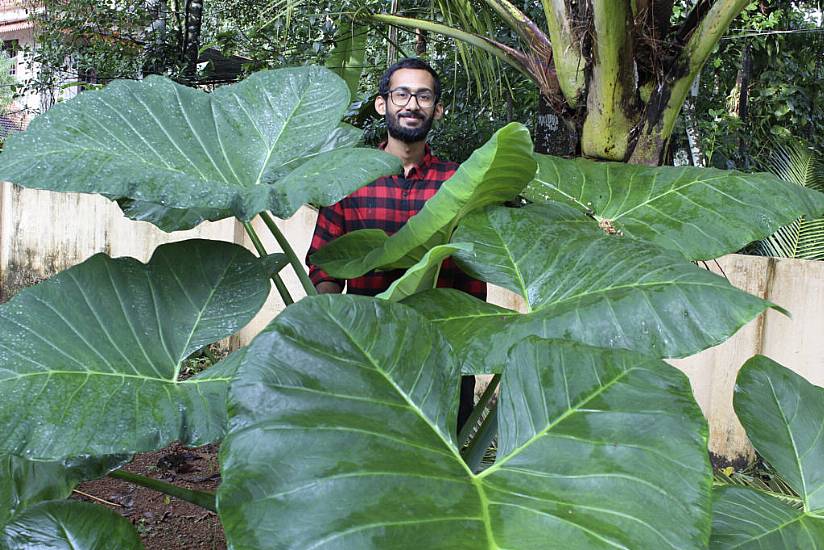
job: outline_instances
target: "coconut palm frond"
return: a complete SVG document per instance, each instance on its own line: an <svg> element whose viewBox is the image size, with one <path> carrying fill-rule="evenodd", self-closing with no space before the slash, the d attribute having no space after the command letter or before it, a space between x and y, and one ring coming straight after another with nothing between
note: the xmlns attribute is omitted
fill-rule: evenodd
<svg viewBox="0 0 824 550"><path fill-rule="evenodd" d="M781 228L769 237L755 244L754 249L756 253L769 256L815 260L824 260L824 218L810 219L802 217ZM799 144L777 145L764 168L786 181L824 192L824 165L809 149Z"/></svg>
<svg viewBox="0 0 824 550"><path fill-rule="evenodd" d="M808 220L801 218L796 258L802 259L824 261L824 218Z"/></svg>
<svg viewBox="0 0 824 550"><path fill-rule="evenodd" d="M725 486L730 485L751 488L780 500L797 509L803 509L803 501L793 489L769 466L764 464L759 467L755 466L740 472L714 471L713 486Z"/></svg>
<svg viewBox="0 0 824 550"><path fill-rule="evenodd" d="M454 46L466 73L468 81L473 82L475 90L479 97L486 97L493 104L502 97L501 76L501 68L500 61L494 56L487 52L456 40ZM444 24L472 33L482 36L494 36L496 28L490 12L487 8L474 5L468 0L434 0L433 7L443 16Z"/></svg>

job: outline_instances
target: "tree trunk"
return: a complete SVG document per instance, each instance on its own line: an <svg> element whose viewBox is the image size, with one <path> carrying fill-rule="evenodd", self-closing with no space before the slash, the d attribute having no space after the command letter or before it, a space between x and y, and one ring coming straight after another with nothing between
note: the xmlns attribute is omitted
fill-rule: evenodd
<svg viewBox="0 0 824 550"><path fill-rule="evenodd" d="M397 50L396 46L397 42L397 27L393 26L390 26L388 34L387 59L387 66L392 65L397 59ZM390 7L389 14L396 15L398 11L398 4L399 0L392 0Z"/></svg>
<svg viewBox="0 0 824 550"><path fill-rule="evenodd" d="M186 11L185 47L184 51L185 67L184 76L190 81L194 81L196 77L199 54L203 9L203 0L188 0Z"/></svg>
<svg viewBox="0 0 824 550"><path fill-rule="evenodd" d="M751 49L750 44L747 44L742 52L742 56L741 67L738 73L736 85L739 90L739 96L736 110L742 124L742 128L746 130L748 123L748 90L750 81L752 65L751 58ZM750 166L748 147L748 141L743 133L739 139L739 154L744 170L748 170Z"/></svg>
<svg viewBox="0 0 824 550"><path fill-rule="evenodd" d="M578 139L578 133L573 122L566 120L556 112L544 96L540 96L539 103L539 108L534 131L534 148L536 152L555 156L570 157L576 154Z"/></svg>
<svg viewBox="0 0 824 550"><path fill-rule="evenodd" d="M420 57L425 56L427 49L427 32L421 29L416 29L416 55Z"/></svg>
<svg viewBox="0 0 824 550"><path fill-rule="evenodd" d="M687 137L691 161L694 166L702 167L706 166L706 161L701 144L700 137L700 132L697 121L695 103L699 88L699 79L696 78L689 96L685 102L683 109Z"/></svg>

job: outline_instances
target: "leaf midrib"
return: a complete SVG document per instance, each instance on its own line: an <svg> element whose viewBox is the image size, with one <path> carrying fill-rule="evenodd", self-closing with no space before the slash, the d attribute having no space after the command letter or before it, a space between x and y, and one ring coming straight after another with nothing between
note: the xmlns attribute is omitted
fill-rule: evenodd
<svg viewBox="0 0 824 550"><path fill-rule="evenodd" d="M478 315L442 316L429 319L433 322L447 322L468 319L473 319L489 317L516 317L541 314L549 312L558 305L584 297L602 294L615 290L632 289L642 287L672 285L681 286L678 280L671 281L647 283L628 285L621 285L590 292L583 292L542 306L529 313L523 314L504 309L502 311L479 314ZM723 285L712 283L699 283L689 282L684 286L702 286L715 287L721 290L727 291L731 289L735 290L733 287L727 288Z"/></svg>
<svg viewBox="0 0 824 550"><path fill-rule="evenodd" d="M341 331L369 362L375 370L381 374L384 378L407 403L410 408L425 422L450 452L452 457L463 469L478 493L482 515L480 519L484 525L490 550L500 550L499 546L495 543L492 531L491 520L489 513L489 501L479 476L475 475L461 457L460 454L451 442L446 440L438 428L432 423L427 415L409 397L379 365L377 361L369 353L338 320L327 312L327 316Z"/></svg>

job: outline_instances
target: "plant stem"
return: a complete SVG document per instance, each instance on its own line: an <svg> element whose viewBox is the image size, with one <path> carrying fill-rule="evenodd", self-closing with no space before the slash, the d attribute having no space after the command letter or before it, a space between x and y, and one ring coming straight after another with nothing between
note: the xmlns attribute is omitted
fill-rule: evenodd
<svg viewBox="0 0 824 550"><path fill-rule="evenodd" d="M278 273L273 273L271 278L277 290L286 306L290 306L294 302L286 286ZM245 229L260 257L266 257L268 254L259 237L251 224L247 222L243 222L244 229Z"/></svg>
<svg viewBox="0 0 824 550"><path fill-rule="evenodd" d="M463 448L469 441L472 434L472 430L483 413L499 384L501 378L501 374L495 374L488 385L486 389L473 409L471 414L463 426L458 436L459 449Z"/></svg>
<svg viewBox="0 0 824 550"><path fill-rule="evenodd" d="M302 263L297 256L286 238L277 226L274 220L265 212L261 212L260 215L263 220L276 240L281 249L285 253L305 290L308 296L317 295L317 291L305 271Z"/></svg>
<svg viewBox="0 0 824 550"><path fill-rule="evenodd" d="M187 489L162 481L135 474L122 470L116 470L108 474L109 477L120 479L164 493L197 505L211 511L216 512L216 505L215 496L213 493L198 491Z"/></svg>
<svg viewBox="0 0 824 550"><path fill-rule="evenodd" d="M479 468L483 458L492 440L497 435L497 406L493 405L471 443L461 454L462 457L471 471L476 473Z"/></svg>

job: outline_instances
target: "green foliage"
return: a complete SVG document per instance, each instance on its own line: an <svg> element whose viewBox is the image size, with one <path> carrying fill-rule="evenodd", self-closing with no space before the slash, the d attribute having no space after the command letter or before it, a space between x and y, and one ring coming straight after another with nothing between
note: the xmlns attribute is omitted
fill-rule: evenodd
<svg viewBox="0 0 824 550"><path fill-rule="evenodd" d="M38 548L47 548L57 550L103 550L114 548L125 550L141 550L143 546L136 531L128 520L115 511L84 502L74 501L52 501L39 504L27 509L13 519L0 533L0 546L4 545L11 549Z"/></svg>
<svg viewBox="0 0 824 550"><path fill-rule="evenodd" d="M524 297L529 310L523 315L450 289L429 290L405 301L441 328L462 361L464 372L485 373L500 372L507 363L506 354L512 343L532 335L573 340L595 346L632 349L654 357L676 357L689 355L724 340L770 305L729 285L726 280L697 267L676 254L635 239L605 235L585 219L559 219L559 214L545 207L508 208L494 207L469 215L456 232L454 241L474 243L473 252L456 254L459 266L475 277L511 290ZM717 312L717 303L725 303L724 312Z"/></svg>
<svg viewBox="0 0 824 550"><path fill-rule="evenodd" d="M719 487L715 489L713 509L713 548L765 549L770 548L817 549L824 538L824 461L824 389L814 386L801 377L766 357L756 356L744 365L738 375L734 404L736 412L756 450L767 460L801 498L800 509L769 493L750 488L736 487Z"/></svg>
<svg viewBox="0 0 824 550"><path fill-rule="evenodd" d="M824 194L784 181L770 174L740 172L688 167L672 168L657 168L618 163L595 162L583 159L563 159L546 155L537 155L539 167L538 175L525 194L531 200L540 201L549 199L572 205L587 212L608 229L678 251L690 260L706 260L737 251L760 235L767 235L794 219L792 212L801 212L816 217L824 214ZM735 207L731 208L726 201L734 201Z"/></svg>
<svg viewBox="0 0 824 550"><path fill-rule="evenodd" d="M763 255L814 260L824 260L824 217L801 217L782 227L766 239L757 242L753 248L758 253ZM771 156L768 168L782 180L808 188L824 191L824 164L809 149L797 144L789 146L778 146Z"/></svg>
<svg viewBox="0 0 824 550"><path fill-rule="evenodd" d="M343 548L538 548L551 539L558 545L580 548L704 547L709 535L709 468L704 446L708 430L684 375L662 362L626 352L595 349L566 342L529 339L513 349L502 382L499 452L496 464L477 475L468 470L456 447L454 428L459 366L436 330L406 306L355 296L320 296L307 299L287 309L252 343L231 394L232 433L220 449L224 476L217 500L229 543L237 547L287 547L333 546ZM268 475L273 464L290 475ZM646 430L635 429L639 422L649 423Z"/></svg>
<svg viewBox="0 0 824 550"><path fill-rule="evenodd" d="M0 116L2 116L10 106L13 100L16 81L14 77L10 73L11 66L13 62L4 51L0 51Z"/></svg>
<svg viewBox="0 0 824 550"><path fill-rule="evenodd" d="M120 532L112 535L122 537L123 548L136 547L128 534L130 530L128 523L123 524L120 517L113 518L104 513L100 518L100 508L80 503L62 503L58 501L67 497L75 486L82 481L99 477L129 461L129 456L104 456L96 458L72 458L54 462L31 461L8 455L0 455L0 548L101 548L108 548L102 541L109 540L97 518L103 520L107 526ZM68 537L75 537L76 547L69 544ZM96 539L101 542L92 543Z"/></svg>
<svg viewBox="0 0 824 550"><path fill-rule="evenodd" d="M282 217L290 217L302 204L331 205L368 181L397 170L399 163L392 155L369 149L352 149L360 132L339 122L350 102L346 85L328 70L309 67L261 72L237 84L206 94L157 76L140 82L118 81L100 91L82 93L71 105L58 105L32 123L28 132L10 138L3 159L15 158L0 164L0 179L51 190L100 193L113 198L126 198L160 204L165 207L209 209L206 219L234 216L246 221L267 208ZM191 227L192 220L177 216L170 219L187 223L169 227L169 217L160 212L140 219L154 222L156 218L165 230Z"/></svg>
<svg viewBox="0 0 824 550"><path fill-rule="evenodd" d="M696 111L701 132L701 143L711 167L727 168L731 164L745 169L759 158L769 154L776 140L805 139L817 151L824 149L824 116L820 107L824 102L824 67L821 60L824 55L824 35L814 17L815 11L821 7L814 2L751 2L731 25L730 38L721 41L702 72L696 103ZM741 91L738 82L745 47L750 47L751 69L748 92L748 116L743 121L737 111Z"/></svg>
<svg viewBox="0 0 824 550"><path fill-rule="evenodd" d="M456 226L464 216L473 210L512 199L525 187L535 173L535 164L530 155L532 144L527 129L518 123L512 123L498 131L487 144L475 151L468 161L462 164L440 193L428 201L422 210L396 233L390 236L380 230L369 229L351 232L324 247L312 257L312 261L334 277L353 278L377 268L410 267L419 261L434 246L447 243Z"/></svg>
<svg viewBox="0 0 824 550"><path fill-rule="evenodd" d="M263 305L268 294L267 274L250 252L235 244L194 240L160 246L148 264L98 255L32 288L20 292L3 309L0 331L5 342L16 342L15 349L5 348L0 352L0 402L20 402L21 408L0 409L0 425L5 436L0 444L0 452L48 460L83 454L108 454L151 450L177 440L192 444L205 444L222 436L225 422L224 399L236 360L227 359L220 366L179 382L180 364L195 350L232 334L248 323ZM112 418L102 429L100 418ZM54 430L65 422L69 414L73 420Z"/></svg>
<svg viewBox="0 0 824 550"><path fill-rule="evenodd" d="M818 192L793 185L772 185L770 196L752 191L761 177L707 171L727 201L706 200L706 179L676 168L595 168L582 162L535 158L527 129L511 123L480 148L405 227L391 236L376 230L343 239L328 253L343 273L399 265L412 268L383 298L314 295L288 307L247 347L191 379L180 380L180 368L192 352L235 332L258 312L270 288L265 279L283 267L284 256L270 256L252 231L260 258L233 244L190 240L159 247L149 264L99 255L20 294L0 308L0 452L59 460L69 456L155 449L173 440L204 442L226 436L221 452L222 480L216 504L231 546L254 548L332 546L358 548L505 547L632 548L701 548L710 541L712 477L706 451L707 429L684 376L659 358L695 352L720 342L771 304L738 290L688 261L709 254L690 232L698 219L729 218L715 229L730 243L738 231L763 239L772 229L769 223L746 224L738 210L759 209L778 221L822 208ZM38 120L0 156L1 176L23 185L87 191L179 209L216 207L243 219L265 210L290 214L303 200L327 205L383 171L366 173L353 143L356 131L338 122L349 101L345 83L327 70L311 69L270 72L207 96L158 78L85 93ZM129 549L134 532L104 514L95 523L87 507L50 502L15 511L4 536L74 536L80 547L98 547L100 540ZM501 401L462 457L455 432L460 371L501 372ZM431 290L439 259L451 253L473 275L519 292L529 305L527 314L512 313L452 290ZM539 181L574 198L517 208L502 207L534 178L538 163L568 175ZM221 167L268 178L278 201L261 201L239 178L235 187L217 177ZM501 419L496 461L481 473L472 470L495 429L494 418ZM768 442L766 455L784 474L782 455ZM786 479L812 487L822 478L809 476L804 472ZM657 245L680 239L691 247L687 254ZM276 230L272 230L290 263L296 254ZM800 414L792 430L821 427ZM623 222L636 212L650 232ZM120 108L105 110L101 101L120 100ZM294 101L292 92L304 90L307 102ZM264 106L266 94L283 99ZM817 508L816 492L804 495ZM68 485L58 478L56 495ZM350 160L336 166L337 153Z"/></svg>

